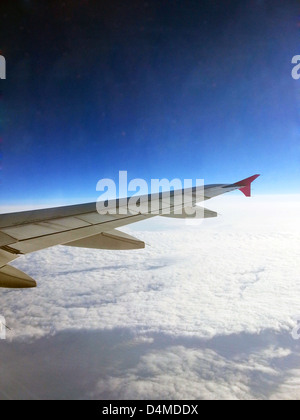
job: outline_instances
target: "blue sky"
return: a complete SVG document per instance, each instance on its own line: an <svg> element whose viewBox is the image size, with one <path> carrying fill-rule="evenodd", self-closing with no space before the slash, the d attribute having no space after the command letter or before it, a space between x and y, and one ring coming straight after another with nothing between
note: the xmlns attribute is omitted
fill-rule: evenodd
<svg viewBox="0 0 300 420"><path fill-rule="evenodd" d="M1 107L2 119L1 134L3 138L0 205L60 201L72 203L97 199L96 184L100 178L118 178L119 170L128 170L128 178L204 178L206 183L234 182L257 173L262 175L253 188L256 194L299 193L300 161L300 82L291 79L292 57L299 53L299 6L297 1L230 1L226 2L208 1L192 1L132 2L130 8L123 2L57 2L45 5L32 1L19 1L15 7L7 5L6 13L1 12L4 37L1 41L0 50L7 60L7 81L1 80L2 102Z"/></svg>

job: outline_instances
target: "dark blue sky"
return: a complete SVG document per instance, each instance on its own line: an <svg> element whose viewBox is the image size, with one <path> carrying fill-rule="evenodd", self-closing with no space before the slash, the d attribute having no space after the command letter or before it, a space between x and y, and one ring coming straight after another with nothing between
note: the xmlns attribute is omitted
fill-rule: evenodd
<svg viewBox="0 0 300 420"><path fill-rule="evenodd" d="M117 178L119 170L128 170L129 178L204 178L207 183L236 181L256 173L263 174L255 186L256 193L300 193L300 82L291 79L292 57L300 52L299 1L260 0L228 1L104 1L28 1L3 1L0 6L1 30L0 48L7 61L7 81L1 80L2 99L1 112L3 145L0 204L65 200L73 202L97 198L96 185L100 178Z"/></svg>

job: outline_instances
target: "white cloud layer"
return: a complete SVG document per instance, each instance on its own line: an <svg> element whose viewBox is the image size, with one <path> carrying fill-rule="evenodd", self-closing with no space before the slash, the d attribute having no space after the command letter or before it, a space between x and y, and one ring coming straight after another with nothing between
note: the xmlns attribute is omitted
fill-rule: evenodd
<svg viewBox="0 0 300 420"><path fill-rule="evenodd" d="M291 334L300 313L300 220L300 196L256 197L249 199L233 195L207 201L207 207L221 212L219 219L205 220L202 224L187 225L181 221L158 218L123 229L148 243L146 250L121 252L86 250L63 247L57 247L21 258L13 264L29 274L38 281L38 289L26 291L1 291L1 312L11 330L8 341L0 343L2 350L0 377L0 398L117 398L121 399L150 398L186 399L215 398L299 398L299 342L292 339ZM82 379L78 385L76 380L78 368ZM58 366L64 374L64 381L59 375ZM30 361L33 353L37 364Z"/></svg>

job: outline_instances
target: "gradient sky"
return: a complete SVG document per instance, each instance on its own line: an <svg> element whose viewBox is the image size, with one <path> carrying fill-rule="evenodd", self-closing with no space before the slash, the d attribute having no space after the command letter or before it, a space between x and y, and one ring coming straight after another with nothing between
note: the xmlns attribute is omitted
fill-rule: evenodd
<svg viewBox="0 0 300 420"><path fill-rule="evenodd" d="M0 204L23 204L64 200L73 203L97 198L96 185L100 178L117 178L119 170L127 170L129 178L204 178L206 183L234 182L256 173L263 175L255 184L255 193L300 193L300 81L291 79L292 57L300 52L299 36L300 14L299 2L295 0L196 1L92 1L4 1L0 6L1 31L0 50L7 60L7 81L1 80L1 113L2 159Z"/></svg>

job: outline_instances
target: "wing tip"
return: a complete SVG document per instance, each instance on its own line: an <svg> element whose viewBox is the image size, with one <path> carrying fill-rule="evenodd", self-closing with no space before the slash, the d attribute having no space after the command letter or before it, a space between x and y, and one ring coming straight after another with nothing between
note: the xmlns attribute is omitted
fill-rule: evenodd
<svg viewBox="0 0 300 420"><path fill-rule="evenodd" d="M241 188L238 189L247 197L251 197L251 185L260 175L261 174L257 174L240 181L235 184L234 185Z"/></svg>

